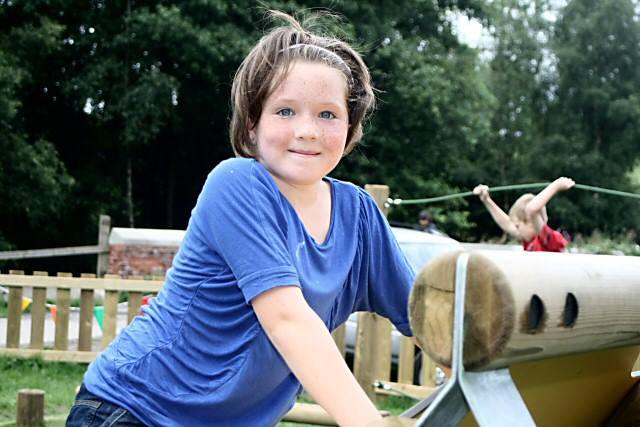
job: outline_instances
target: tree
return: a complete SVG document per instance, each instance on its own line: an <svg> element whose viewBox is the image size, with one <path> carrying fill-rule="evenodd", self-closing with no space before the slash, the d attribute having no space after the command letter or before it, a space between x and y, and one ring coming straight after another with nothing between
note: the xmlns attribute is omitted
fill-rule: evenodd
<svg viewBox="0 0 640 427"><path fill-rule="evenodd" d="M0 247L12 247L14 243L25 230L41 229L41 236L50 236L51 232L45 225L64 214L66 202L73 183L53 144L40 135L27 132L22 115L24 111L23 104L24 94L29 94L35 79L34 67L46 62L51 55L55 55L58 48L56 40L61 28L49 20L41 19L0 35L0 153L0 207ZM0 22L7 17L0 8Z"/></svg>
<svg viewBox="0 0 640 427"><path fill-rule="evenodd" d="M548 163L539 165L541 171L554 170L560 162L578 182L624 190L631 190L628 175L639 157L638 144L640 133L640 26L634 2L630 0L572 0L565 8L557 25L553 44L558 60L558 84L547 131L548 137L539 151L547 150L557 154ZM620 232L639 225L638 219L627 213L637 210L636 201L618 200L614 204L608 196L586 193L573 196L574 206L567 206L565 216L573 218L572 225L577 231L588 232L599 229L610 232Z"/></svg>
<svg viewBox="0 0 640 427"><path fill-rule="evenodd" d="M533 154L544 136L544 122L548 104L548 93L555 77L550 69L553 58L548 45L552 26L548 17L552 11L551 6L547 0L500 0L492 3L489 15L494 43L491 59L485 71L485 78L492 94L496 99L496 108L487 112L491 117L491 133L475 147L474 157L478 160L470 174L476 183L484 183L491 186L538 181L555 177L540 177L533 166L538 159ZM498 231L482 206L476 203L472 216L486 234L493 234ZM518 193L501 193L495 195L496 200L505 210L518 197Z"/></svg>

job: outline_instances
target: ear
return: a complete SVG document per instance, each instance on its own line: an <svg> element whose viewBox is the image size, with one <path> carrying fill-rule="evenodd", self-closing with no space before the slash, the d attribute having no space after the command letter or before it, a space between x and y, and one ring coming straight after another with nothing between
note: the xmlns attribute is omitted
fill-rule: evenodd
<svg viewBox="0 0 640 427"><path fill-rule="evenodd" d="M251 121L249 121L247 125L248 132L249 136L250 143L255 144L256 138L256 132L255 127L256 129L255 123L254 123Z"/></svg>

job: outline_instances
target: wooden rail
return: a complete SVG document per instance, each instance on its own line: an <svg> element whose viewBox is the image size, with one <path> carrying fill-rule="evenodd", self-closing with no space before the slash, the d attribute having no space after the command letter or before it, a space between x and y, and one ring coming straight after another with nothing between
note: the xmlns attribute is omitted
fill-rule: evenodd
<svg viewBox="0 0 640 427"><path fill-rule="evenodd" d="M118 306L119 294L126 291L128 295L128 308L126 316L127 322L131 321L140 310L142 293L157 293L163 284L163 280L123 279L112 276L97 278L92 274L84 274L80 277L73 277L68 273L60 273L56 276L48 276L46 272L36 272L32 275L25 275L18 271L12 271L11 274L0 274L0 285L8 289L8 305L6 341L5 348L0 348L0 355L8 355L20 357L28 357L39 355L46 360L77 362L90 362L99 353L92 349L95 290L104 290L104 317L100 349L104 348L115 338L117 331ZM32 288L30 343L27 348L21 348L20 341L22 322L23 288ZM45 348L44 335L47 308L55 307L55 336L52 348ZM79 311L79 330L77 338L77 349L69 349L69 325L71 309ZM70 295L72 289L80 289L80 303L78 308L71 307ZM55 288L57 292L55 305L46 303L46 288Z"/></svg>
<svg viewBox="0 0 640 427"><path fill-rule="evenodd" d="M55 276L50 276L45 272L35 272L28 276L19 271L11 271L10 274L0 274L0 286L8 288L8 315L5 347L0 347L0 355L25 358L39 356L44 360L89 363L99 354L91 345L100 338L93 335L95 297L96 291L104 291L103 307L104 311L102 334L98 351L103 349L116 337L118 318L121 324L125 318L127 324L139 313L143 294L157 293L163 285L163 280L146 280L139 278L122 279L117 276L108 275L103 278L97 278L92 274L83 274L79 277L73 277L67 273L59 273ZM360 371L369 376L358 378L371 395L390 394L422 396L432 390L433 379L428 368L422 383L429 387L413 387L414 355L415 347L411 340L403 337L398 362L398 383L388 381L391 370L391 326L384 327L385 337L371 336L380 332L366 324L369 320L365 317L356 345L354 359L358 360ZM31 288L31 324L29 344L20 345L21 329L24 325L22 307L24 290ZM47 314L54 304L49 304L46 299L47 289L56 289L55 311L55 335L52 343L45 343L45 322L52 319ZM71 311L79 311L79 327L77 336L72 338L78 345L70 345L70 321ZM342 354L346 354L345 335L345 324L332 333ZM128 292L127 313L118 313L118 300L121 292ZM81 295L78 307L71 307L71 292ZM375 317L373 322L388 322L385 318ZM385 360L386 366L380 365L380 360Z"/></svg>

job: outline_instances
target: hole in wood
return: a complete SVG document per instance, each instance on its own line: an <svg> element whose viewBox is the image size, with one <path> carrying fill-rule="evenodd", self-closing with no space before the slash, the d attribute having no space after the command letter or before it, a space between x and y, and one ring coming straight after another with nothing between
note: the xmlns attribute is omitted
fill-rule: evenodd
<svg viewBox="0 0 640 427"><path fill-rule="evenodd" d="M574 326L576 322L578 315L579 308L578 307L578 303L575 295L569 292L566 297L565 302L563 313L563 326L570 328Z"/></svg>
<svg viewBox="0 0 640 427"><path fill-rule="evenodd" d="M531 298L530 302L528 315L529 333L534 334L539 332L544 314L544 306L543 302L540 297L534 294Z"/></svg>

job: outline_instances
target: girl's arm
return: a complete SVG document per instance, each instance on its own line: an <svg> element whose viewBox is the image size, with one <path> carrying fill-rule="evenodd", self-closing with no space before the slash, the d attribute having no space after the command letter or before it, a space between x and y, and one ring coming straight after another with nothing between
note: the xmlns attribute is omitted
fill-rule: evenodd
<svg viewBox="0 0 640 427"><path fill-rule="evenodd" d="M505 232L516 239L520 239L520 234L517 228L506 213L491 199L489 192L489 187L481 184L474 188L473 193L478 196L498 226Z"/></svg>
<svg viewBox="0 0 640 427"><path fill-rule="evenodd" d="M381 418L376 408L366 395L349 370L324 323L308 305L298 287L294 286L285 286L271 289L256 297L252 302L253 307L259 321L269 338L303 386L320 405L331 414L340 426L349 427L364 426Z"/></svg>
<svg viewBox="0 0 640 427"><path fill-rule="evenodd" d="M530 221L533 221L537 232L539 232L546 221L546 214L543 213L546 205L558 192L569 189L575 185L575 183L573 179L565 177L558 178L546 187L533 198L525 207L525 212ZM543 220L541 225L540 221L541 216Z"/></svg>

